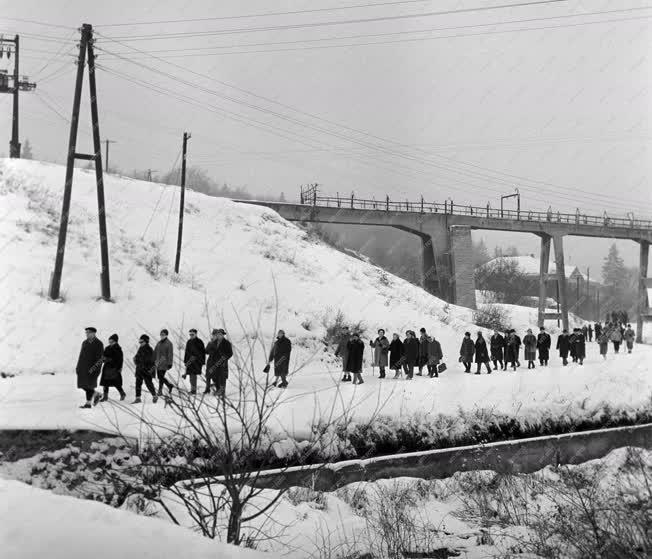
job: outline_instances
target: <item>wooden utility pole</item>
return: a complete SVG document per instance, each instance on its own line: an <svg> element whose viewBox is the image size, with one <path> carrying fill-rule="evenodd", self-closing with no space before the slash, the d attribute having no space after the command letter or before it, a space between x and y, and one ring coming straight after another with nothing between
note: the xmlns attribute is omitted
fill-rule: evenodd
<svg viewBox="0 0 652 559"><path fill-rule="evenodd" d="M187 142L191 137L191 133L184 132L183 136L182 157L181 184L180 206L179 217L178 234L176 255L175 264L175 273L179 273L180 260L182 240L183 230L183 220L185 196L186 161L187 157Z"/></svg>
<svg viewBox="0 0 652 559"><path fill-rule="evenodd" d="M74 172L74 164L76 159L94 161L96 178L97 191L101 262L101 291L103 300L110 300L110 284L108 246L106 223L103 180L103 170L101 156L101 147L95 74L95 57L93 47L93 30L91 24L83 24L81 30L81 38L80 42L70 131L64 192L57 250L54 269L51 280L49 294L50 298L54 300L59 299L71 198L72 184ZM83 77L87 54L88 60L89 86L94 150L93 154L76 153L76 148Z"/></svg>
<svg viewBox="0 0 652 559"><path fill-rule="evenodd" d="M10 75L5 71L0 71L0 93L11 93L13 97L12 124L12 130L9 153L10 158L20 158L21 152L21 145L19 139L19 91L31 91L36 88L36 84L28 82L26 79L21 82L19 72L19 58L20 46L19 35L15 35L14 39L6 39L0 36L0 59L6 53L8 60L12 53L11 46L8 46L6 52L4 49L4 43L13 43L14 46L13 51L14 60L13 73L13 87L9 86Z"/></svg>
<svg viewBox="0 0 652 559"><path fill-rule="evenodd" d="M105 151L106 155L105 160L105 165L104 169L106 173L109 173L109 144L112 143L117 143L116 141L105 139Z"/></svg>

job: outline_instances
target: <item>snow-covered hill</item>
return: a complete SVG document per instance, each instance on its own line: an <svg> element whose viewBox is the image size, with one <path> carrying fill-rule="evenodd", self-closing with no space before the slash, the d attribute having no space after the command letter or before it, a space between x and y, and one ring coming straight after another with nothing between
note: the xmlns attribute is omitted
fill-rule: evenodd
<svg viewBox="0 0 652 559"><path fill-rule="evenodd" d="M482 408L535 420L543 410L583 416L604 402L631 410L649 403L652 381L648 371L652 348L638 345L633 355L611 355L605 363L591 343L584 366L562 367L554 351L549 368L479 376L464 374L457 361L463 331L472 329L472 311L446 303L371 264L328 247L268 209L187 192L180 276L173 273L179 188L109 175L106 179L106 206L113 303L99 299L99 244L94 173L76 169L63 274L62 302L49 301L47 291L55 254L65 168L56 165L20 160L0 160L0 242L3 271L0 280L2 319L0 323L0 373L14 378L0 379L0 425L11 427L111 427L110 414L76 409L81 395L75 388L74 369L85 326L94 325L103 341L117 332L128 363L136 350L138 337L145 331L156 341L160 328L167 327L178 353L171 377L182 385L181 351L189 328L196 327L205 341L211 328L224 325L235 348L246 353L247 343L255 337L269 347L276 329L282 327L293 342L290 388L283 394L277 416L280 424L298 436L309 431L316 410L341 405L362 416L377 412L404 418L416 412L452 414ZM325 326L341 311L349 323L365 323L365 344L380 326L390 334L424 326L440 340L449 370L439 379L417 378L412 382L373 379L366 346L365 386L337 385L341 367L324 345ZM523 334L526 327L535 327L536 309L509 306L509 322ZM253 360L262 369L266 357L260 346ZM126 391L133 395L133 375L125 371ZM157 415L166 413L162 406L149 406L145 405ZM138 423L127 426L138 433Z"/></svg>
<svg viewBox="0 0 652 559"><path fill-rule="evenodd" d="M4 217L0 225L0 240L5 267L0 286L5 298L0 334L5 349L0 357L0 371L17 374L51 372L72 373L85 326L95 325L103 342L114 332L119 334L126 355L135 351L139 335L147 331L154 340L163 326L185 338L188 328L195 327L206 341L209 328L224 326L235 344L257 332L271 341L276 322L296 344L295 362L313 359L324 332L323 324L341 310L350 322L362 321L371 333L384 326L389 333L424 326L440 337L445 346L457 348L460 333L469 326L471 314L469 310L448 305L413 285L363 261L337 251L307 236L302 229L284 220L271 210L187 191L180 276L173 273L180 188L109 175L105 177L106 207L113 304L99 300L99 242L94 172L76 169L61 292L65 303L48 301L47 294L55 254L65 170L62 166L19 160L0 160L0 194Z"/></svg>

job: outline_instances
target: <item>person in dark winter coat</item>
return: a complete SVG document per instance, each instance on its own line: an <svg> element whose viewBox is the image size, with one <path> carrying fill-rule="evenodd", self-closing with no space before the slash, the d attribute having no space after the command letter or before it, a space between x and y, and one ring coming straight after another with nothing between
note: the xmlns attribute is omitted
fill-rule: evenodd
<svg viewBox="0 0 652 559"><path fill-rule="evenodd" d="M428 376L431 378L438 378L439 376L438 366L443 358L443 354L440 342L435 339L434 336L428 336L428 361L427 365L428 369Z"/></svg>
<svg viewBox="0 0 652 559"><path fill-rule="evenodd" d="M287 377L289 370L289 363L292 347L291 341L285 336L285 332L283 330L279 330L275 341L271 349L268 361L268 364L273 361L274 367L275 380L272 386L277 386L277 382L280 377L279 388L285 388L288 386Z"/></svg>
<svg viewBox="0 0 652 559"><path fill-rule="evenodd" d="M206 358L206 354L204 342L197 336L197 330L193 328L189 330L189 338L186 344L183 359L185 367L185 371L183 378L189 375L191 389L190 394L196 394L197 388L197 379L202 373L202 369Z"/></svg>
<svg viewBox="0 0 652 559"><path fill-rule="evenodd" d="M404 348L403 343L397 333L394 333L392 341L390 342L389 351L389 365L390 369L394 370L395 374L394 378L398 378L400 375L402 370L404 359Z"/></svg>
<svg viewBox="0 0 652 559"><path fill-rule="evenodd" d="M631 324L627 324L627 329L626 329L623 337L627 347L628 353L632 353L632 351L636 335L634 330L632 329Z"/></svg>
<svg viewBox="0 0 652 559"><path fill-rule="evenodd" d="M135 398L133 404L141 403L141 395L143 381L152 396L153 403L157 403L158 397L152 380L156 372L156 368L153 350L149 344L149 335L143 334L139 339L139 348L134 358L134 362L136 366L135 375L136 375Z"/></svg>
<svg viewBox="0 0 652 559"><path fill-rule="evenodd" d="M361 375L363 366L363 357L365 345L360 338L358 333L354 332L348 344L347 370L353 374L353 384L361 384L364 382Z"/></svg>
<svg viewBox="0 0 652 559"><path fill-rule="evenodd" d="M585 340L588 339L588 327L586 324L581 327L581 332L583 335Z"/></svg>
<svg viewBox="0 0 652 559"><path fill-rule="evenodd" d="M516 370L517 366L520 366L519 357L519 353L521 342L520 338L516 334L514 329L510 330L506 339L506 364L505 369L507 366L507 364L511 364L512 370Z"/></svg>
<svg viewBox="0 0 652 559"><path fill-rule="evenodd" d="M100 384L103 388L103 395L101 401L108 401L109 387L114 387L119 391L121 401L125 399L126 395L122 387L123 383L121 371L123 366L123 352L118 343L118 335L114 334L109 337L109 345L106 346L103 353L103 362L102 375L100 380Z"/></svg>
<svg viewBox="0 0 652 559"><path fill-rule="evenodd" d="M600 322L596 322L594 326L595 336L597 341L599 339L602 333L602 326Z"/></svg>
<svg viewBox="0 0 652 559"><path fill-rule="evenodd" d="M559 351L559 355L562 359L564 367L568 364L568 357L570 349L571 342L570 341L570 337L567 330L565 328L562 333L563 334L559 334L556 345L556 349Z"/></svg>
<svg viewBox="0 0 652 559"><path fill-rule="evenodd" d="M414 332L409 329L406 333L406 337L403 343L404 351L404 362L403 366L407 381L413 379L414 369L418 361L419 353L419 341L417 340Z"/></svg>
<svg viewBox="0 0 652 559"><path fill-rule="evenodd" d="M349 371L347 371L348 351L348 344L351 338L348 326L343 326L339 338L335 353L335 356L342 358L342 366L343 376L341 380L343 382L351 381L351 376Z"/></svg>
<svg viewBox="0 0 652 559"><path fill-rule="evenodd" d="M503 336L502 336L496 329L490 339L490 346L491 358L493 362L495 370L498 370L498 362L500 365L500 369L504 371L504 356L505 340Z"/></svg>
<svg viewBox="0 0 652 559"><path fill-rule="evenodd" d="M103 357L103 344L96 336L97 329L93 327L88 327L85 329L86 339L82 343L76 367L77 383L77 387L85 392L86 402L80 408L90 408L99 402L102 397L100 393L96 392L97 382L101 369Z"/></svg>
<svg viewBox="0 0 652 559"><path fill-rule="evenodd" d="M583 365L583 361L586 355L585 339L581 329L576 329L575 337L573 342L574 346L574 352L576 360L578 361L580 365Z"/></svg>
<svg viewBox="0 0 652 559"><path fill-rule="evenodd" d="M163 391L163 386L165 385L170 393L173 391L174 386L166 377L166 372L171 369L173 365L174 349L172 343L168 338L168 329L162 329L160 333L160 340L156 345L154 351L154 356L156 367L156 372L158 380L158 395L162 397Z"/></svg>
<svg viewBox="0 0 652 559"><path fill-rule="evenodd" d="M460 349L460 356L459 360L464 364L466 374L471 372L471 365L473 361L473 357L475 352L475 346L471 338L470 332L466 332L462 341Z"/></svg>
<svg viewBox="0 0 652 559"><path fill-rule="evenodd" d="M374 349L373 358L373 365L379 367L380 374L378 378L385 378L385 370L388 364L388 355L390 342L385 335L384 329L379 329L377 338L374 340L370 340L370 346Z"/></svg>
<svg viewBox="0 0 652 559"><path fill-rule="evenodd" d="M418 359L417 363L418 369L417 376L422 376L423 372L423 367L427 366L428 360L428 349L429 337L427 333L425 328L420 328L419 346Z"/></svg>
<svg viewBox="0 0 652 559"><path fill-rule="evenodd" d="M217 395L223 397L225 393L225 389L228 376L228 361L233 355L233 350L230 341L226 339L226 332L222 329L213 329L211 336L211 340L206 346L206 353L208 357L206 369L206 383L205 394L211 392L211 385L215 386Z"/></svg>
<svg viewBox="0 0 652 559"><path fill-rule="evenodd" d="M532 329L527 329L527 334L523 337L524 351L524 357L528 364L528 369L534 369L535 367L534 361L536 360L537 338L533 334Z"/></svg>
<svg viewBox="0 0 652 559"><path fill-rule="evenodd" d="M602 332L597 339L599 345L600 353L603 357L606 361L608 350L609 341L609 337L606 332Z"/></svg>
<svg viewBox="0 0 652 559"><path fill-rule="evenodd" d="M572 362L577 362L577 357L575 353L575 338L577 334L578 330L577 328L574 328L572 333L569 336L569 353L572 359Z"/></svg>
<svg viewBox="0 0 652 559"><path fill-rule="evenodd" d="M550 348L551 346L551 340L550 335L546 332L544 327L542 325L540 328L540 332L537 337L537 347L539 354L539 361L542 366L548 365Z"/></svg>
<svg viewBox="0 0 652 559"><path fill-rule="evenodd" d="M593 327L590 323L588 326L588 338L589 342L592 342L593 336Z"/></svg>
<svg viewBox="0 0 652 559"><path fill-rule="evenodd" d="M477 333L477 338L475 344L475 361L477 365L477 369L475 374L479 375L481 371L481 366L483 363L486 367L488 375L489 373L490 375L492 371L489 364L489 354L486 342L482 334L479 330Z"/></svg>

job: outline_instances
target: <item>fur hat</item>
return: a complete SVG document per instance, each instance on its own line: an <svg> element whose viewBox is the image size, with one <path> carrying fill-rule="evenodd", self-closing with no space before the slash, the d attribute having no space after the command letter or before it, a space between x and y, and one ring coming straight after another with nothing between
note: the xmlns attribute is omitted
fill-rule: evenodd
<svg viewBox="0 0 652 559"><path fill-rule="evenodd" d="M96 328L91 326L92 327L86 327L85 330L87 332L97 333L97 329Z"/></svg>
<svg viewBox="0 0 652 559"><path fill-rule="evenodd" d="M139 341L142 341L146 343L149 343L150 338L149 337L147 334L144 334L140 336Z"/></svg>
<svg viewBox="0 0 652 559"><path fill-rule="evenodd" d="M119 338L117 334L113 334L109 337L109 341L113 341L118 342Z"/></svg>
<svg viewBox="0 0 652 559"><path fill-rule="evenodd" d="M215 335L219 334L224 335L226 335L226 333L224 329L220 328L221 329L213 329L212 334Z"/></svg>

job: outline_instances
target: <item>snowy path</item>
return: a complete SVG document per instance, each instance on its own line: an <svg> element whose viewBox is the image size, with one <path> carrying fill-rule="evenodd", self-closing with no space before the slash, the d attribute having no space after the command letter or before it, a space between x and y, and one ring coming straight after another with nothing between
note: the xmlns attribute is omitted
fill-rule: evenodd
<svg viewBox="0 0 652 559"><path fill-rule="evenodd" d="M457 363L449 363L450 369L438 379L417 376L413 381L373 378L369 368L364 376L365 385L338 384L339 373L307 368L292 376L289 388L284 392L275 416L279 429L298 437L305 435L314 416L329 413L332 407L352 409L356 418L362 419L378 413L395 417L408 416L416 412L454 414L460 409L469 410L479 407L519 417L535 419L547 410L559 416L572 415L580 407L591 408L603 402L625 408L649 405L652 388L650 365L652 361L652 347L636 346L634 354L610 354L606 362L601 361L596 344L588 344L588 357L583 366L572 364L563 368L554 355L550 367L530 371L522 367L515 372L507 371L478 376L463 373ZM112 430L118 421L124 434L138 436L139 423L110 402L91 410L82 410L77 407L82 402L82 392L76 389L74 375L28 375L0 380L0 425L5 428L66 428ZM144 407L153 418L164 419L169 412L160 402L154 406L146 396ZM133 395L133 379L129 379L127 387L128 401Z"/></svg>

